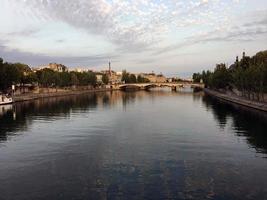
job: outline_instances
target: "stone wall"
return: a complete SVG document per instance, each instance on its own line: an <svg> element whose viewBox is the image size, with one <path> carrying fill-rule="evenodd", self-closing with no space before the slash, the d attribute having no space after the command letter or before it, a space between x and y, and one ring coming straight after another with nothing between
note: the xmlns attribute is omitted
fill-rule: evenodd
<svg viewBox="0 0 267 200"><path fill-rule="evenodd" d="M259 96L257 93L245 93L245 96L243 95L241 91L240 91L235 88L233 89L231 90L233 91L227 91L225 92L229 95L233 95L232 94L236 95L240 97L246 98L250 100L258 101L263 102L267 102L267 95L266 93L262 95Z"/></svg>
<svg viewBox="0 0 267 200"><path fill-rule="evenodd" d="M205 88L204 91L205 93L223 100L233 103L248 107L267 112L267 103L263 102L256 101L250 100L247 99L233 94L234 93L224 93Z"/></svg>

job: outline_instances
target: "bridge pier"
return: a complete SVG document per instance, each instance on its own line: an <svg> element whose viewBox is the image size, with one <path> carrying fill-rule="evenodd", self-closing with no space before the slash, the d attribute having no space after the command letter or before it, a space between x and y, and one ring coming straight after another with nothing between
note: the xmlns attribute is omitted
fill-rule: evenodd
<svg viewBox="0 0 267 200"><path fill-rule="evenodd" d="M173 91L177 91L177 87L176 86L172 86L171 89Z"/></svg>

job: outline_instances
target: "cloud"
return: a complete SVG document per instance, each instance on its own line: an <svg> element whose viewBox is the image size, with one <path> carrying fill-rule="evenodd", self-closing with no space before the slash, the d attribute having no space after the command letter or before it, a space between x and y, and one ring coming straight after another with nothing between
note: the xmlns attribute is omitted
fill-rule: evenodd
<svg viewBox="0 0 267 200"><path fill-rule="evenodd" d="M59 39L54 42L58 43L62 43L66 41L63 39Z"/></svg>
<svg viewBox="0 0 267 200"><path fill-rule="evenodd" d="M253 21L253 22L246 23L242 26L248 27L259 26L266 26L267 24L267 15L266 17L260 20ZM266 11L267 13L267 10Z"/></svg>
<svg viewBox="0 0 267 200"><path fill-rule="evenodd" d="M175 66L179 61L178 54L183 53L200 52L211 43L221 42L230 47L230 41L240 45L245 42L252 41L256 44L261 44L260 38L266 37L266 10L260 13L256 8L266 9L261 0L249 1L233 0L116 0L0 0L2 11L0 15L1 28L0 35L2 39L1 56L11 61L20 61L35 65L43 64L49 62L60 62L70 65L100 65L107 62L106 59L114 58L117 63L125 68L130 66L137 67L155 65L154 59L157 66L166 66L166 63ZM248 15L248 11L255 11L254 16ZM170 55L176 55L170 62ZM184 65L183 61L179 62Z"/></svg>
<svg viewBox="0 0 267 200"><path fill-rule="evenodd" d="M156 31L155 28L150 26L144 22L142 22L139 18L145 14L136 8L147 2L145 1L139 1L130 6L129 3L119 1L115 1L111 4L104 0L92 0L90 1L78 0L70 2L69 0L55 0L51 1L45 0L34 1L30 0L26 0L25 5L35 11L36 17L48 18L48 19L56 21L62 21L77 28L81 28L93 34L104 35L114 43L121 47L125 47L130 50L133 48L139 48L149 44L152 39L146 34L151 31ZM131 19L128 22L125 18Z"/></svg>
<svg viewBox="0 0 267 200"><path fill-rule="evenodd" d="M55 21L61 21L70 25L87 31L93 34L102 35L113 43L121 50L132 52L139 52L145 50L149 47L159 43L165 39L165 35L175 26L180 27L192 26L205 23L209 21L217 21L222 19L212 17L211 10L220 6L220 1L216 0L177 1L169 0L162 1L144 0L127 1L121 0L77 0L73 1L65 0L25 0L23 5L28 11L23 15L30 15L37 19L47 19ZM16 0L9 0L14 2Z"/></svg>
<svg viewBox="0 0 267 200"><path fill-rule="evenodd" d="M103 55L87 56L52 56L41 54L36 54L28 52L22 52L18 50L9 50L6 46L2 45L0 45L0 53L1 57L3 57L5 61L12 62L19 62L26 63L32 66L37 66L41 64L45 64L53 62L61 63L66 65L69 66L80 66L97 67L106 64L110 58L115 61L118 57L116 55L108 54Z"/></svg>
<svg viewBox="0 0 267 200"><path fill-rule="evenodd" d="M12 37L17 36L32 36L40 30L37 29L23 29L25 30L17 31L9 32L6 34Z"/></svg>
<svg viewBox="0 0 267 200"><path fill-rule="evenodd" d="M221 27L215 30L210 31L194 35L194 36L187 37L184 41L176 44L167 46L158 50L153 53L153 55L158 55L176 50L187 47L197 44L211 42L241 42L256 41L260 36L264 36L267 38L267 15L265 14L266 16L262 16L262 19L253 19L256 21L252 21L241 24L240 25L228 26Z"/></svg>

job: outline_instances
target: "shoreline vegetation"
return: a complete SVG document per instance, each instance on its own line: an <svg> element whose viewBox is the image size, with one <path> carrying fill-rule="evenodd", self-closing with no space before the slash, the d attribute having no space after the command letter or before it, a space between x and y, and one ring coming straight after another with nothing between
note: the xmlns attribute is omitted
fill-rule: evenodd
<svg viewBox="0 0 267 200"><path fill-rule="evenodd" d="M110 91L111 89L105 86L109 83L109 80L107 74L102 74L101 85L97 79L97 73L90 71L83 72L69 71L67 69L64 65L60 65L62 71L56 71L48 68L44 68L39 70L34 70L27 65L22 63L12 63L4 62L2 58L0 58L0 94L3 93L13 97L13 102L16 102L32 100L40 98L54 97L61 96L81 94L85 93L105 91Z"/></svg>
<svg viewBox="0 0 267 200"><path fill-rule="evenodd" d="M89 71L84 72L68 71L64 65L60 66L62 70L58 71L49 68L45 68L37 70L34 70L27 65L22 63L12 63L4 62L2 58L0 58L0 91L5 93L16 92L12 91L12 85L16 86L16 91L23 93L29 90L33 91L37 88L44 88L59 89L66 88L85 87L89 87L93 88L98 86L97 80L96 73ZM108 81L106 76L101 77L104 85Z"/></svg>
<svg viewBox="0 0 267 200"><path fill-rule="evenodd" d="M111 69L100 72L96 72L89 70L76 71L70 70L65 66L61 64L56 64L50 63L52 66L49 68L46 67L42 68L30 68L27 64L19 63L12 63L6 62L0 57L0 93L10 94L17 91L18 94L27 92L28 89L32 91L36 88L43 88L60 89L69 88L73 89L77 88L86 87L90 90L97 88L102 88L114 82L114 78ZM137 76L126 71L126 70L122 70L121 81L127 83L146 83L151 81L147 78L143 77L140 75ZM15 85L15 91L11 88Z"/></svg>
<svg viewBox="0 0 267 200"><path fill-rule="evenodd" d="M62 64L58 64L52 68L32 68L26 64L17 62L18 63L13 63L5 62L1 57L0 60L0 94L4 94L7 96L12 96L14 102L31 100L39 98L54 97L59 96L72 95L95 92L109 91L116 90L110 86L113 80L111 70L104 70L100 72L94 72L89 70L79 71L68 70L68 68ZM137 77L123 69L121 80L126 83L146 83L150 80L139 75Z"/></svg>
<svg viewBox="0 0 267 200"><path fill-rule="evenodd" d="M54 63L48 63L50 65L32 68L26 64L20 63L12 63L6 62L0 57L0 94L3 94L8 97L12 96L14 102L30 100L41 98L71 95L93 92L112 91L117 89L113 86L121 83L125 83L129 84L134 83L148 83L153 82L152 80L158 81L157 79L168 81L162 74L158 75L153 73L147 74L146 73L140 74L134 74L130 73L125 70L118 74L111 70L109 62L109 70L98 71L69 69L65 65ZM188 81L176 78L172 78L172 82L183 81Z"/></svg>
<svg viewBox="0 0 267 200"><path fill-rule="evenodd" d="M193 81L196 83L203 82L205 86L204 92L212 96L234 103L267 112L267 51L262 51L251 57L245 55L245 52L243 52L243 56L240 62L237 56L235 63L229 66L229 67L224 63L217 64L213 72L208 70L201 73L193 73Z"/></svg>

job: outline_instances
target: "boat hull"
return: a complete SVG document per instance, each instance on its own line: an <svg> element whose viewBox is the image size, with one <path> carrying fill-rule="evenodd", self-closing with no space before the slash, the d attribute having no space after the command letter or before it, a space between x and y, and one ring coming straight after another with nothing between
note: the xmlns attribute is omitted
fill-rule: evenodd
<svg viewBox="0 0 267 200"><path fill-rule="evenodd" d="M0 105L12 104L13 103L13 99L12 98L8 98L8 99L3 100L5 101L0 101Z"/></svg>
<svg viewBox="0 0 267 200"><path fill-rule="evenodd" d="M0 102L0 105L12 104L14 102L12 101L8 102Z"/></svg>

